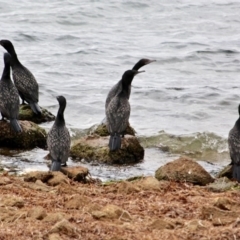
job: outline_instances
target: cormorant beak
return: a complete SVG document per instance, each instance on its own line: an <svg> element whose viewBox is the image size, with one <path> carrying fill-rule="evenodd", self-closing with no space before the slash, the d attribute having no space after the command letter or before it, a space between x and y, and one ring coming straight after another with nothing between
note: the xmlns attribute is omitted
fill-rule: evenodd
<svg viewBox="0 0 240 240"><path fill-rule="evenodd" d="M144 70L140 71L136 71L134 75L134 76L140 73L145 72Z"/></svg>
<svg viewBox="0 0 240 240"><path fill-rule="evenodd" d="M152 62L156 62L156 60L147 60L146 63L146 65L152 63Z"/></svg>

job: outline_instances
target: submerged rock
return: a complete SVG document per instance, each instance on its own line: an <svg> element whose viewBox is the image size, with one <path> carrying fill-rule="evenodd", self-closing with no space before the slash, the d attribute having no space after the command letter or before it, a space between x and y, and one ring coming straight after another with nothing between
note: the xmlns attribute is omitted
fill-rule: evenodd
<svg viewBox="0 0 240 240"><path fill-rule="evenodd" d="M108 131L105 123L103 123L95 127L92 133L95 134L99 135L100 136L109 136L109 132ZM135 136L136 131L129 125L128 126L125 132L126 135L131 135Z"/></svg>
<svg viewBox="0 0 240 240"><path fill-rule="evenodd" d="M2 147L6 147L12 149L14 148L29 149L37 147L44 148L46 147L46 139L47 135L45 130L34 123L29 121L19 121L19 125L20 124L22 128L22 132L20 133L15 133L11 128L9 122L5 121L0 121L0 144Z"/></svg>
<svg viewBox="0 0 240 240"><path fill-rule="evenodd" d="M42 112L41 116L39 116L33 113L33 112L28 104L24 105L20 105L19 114L19 120L24 120L31 121L35 123L41 123L45 122L52 121L55 119L55 116L47 110L41 107Z"/></svg>
<svg viewBox="0 0 240 240"><path fill-rule="evenodd" d="M156 171L155 176L158 180L170 180L182 182L189 182L195 184L201 185L205 185L214 181L214 180L207 171L196 162L193 160L189 158L185 157L182 157L178 159L168 163L165 165L161 167Z"/></svg>
<svg viewBox="0 0 240 240"><path fill-rule="evenodd" d="M84 159L90 161L96 160L103 163L136 163L142 160L144 156L144 150L135 136L126 135L122 140L122 145L120 150L114 151L109 151L108 142L109 144L109 137L101 137L97 135L90 135L80 139L75 142L70 151L70 156L74 159L80 159L78 160Z"/></svg>

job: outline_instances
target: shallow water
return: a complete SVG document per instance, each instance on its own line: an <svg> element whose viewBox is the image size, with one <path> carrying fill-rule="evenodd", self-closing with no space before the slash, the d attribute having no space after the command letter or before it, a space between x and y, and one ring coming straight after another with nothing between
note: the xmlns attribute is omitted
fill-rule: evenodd
<svg viewBox="0 0 240 240"><path fill-rule="evenodd" d="M237 107L239 103L240 41L239 27L240 23L239 16L240 2L228 0L170 1L91 1L78 1L74 0L64 1L35 1L23 0L16 2L12 0L0 1L0 12L2 27L1 38L12 40L21 62L33 72L40 86L40 105L56 114L58 106L55 97L61 94L67 98L67 106L65 118L72 134L86 131L95 124L100 123L104 116L104 104L108 91L121 77L124 71L131 68L141 57L158 60L143 68L146 72L135 77L130 100L132 110L130 122L141 138L142 143L146 149L145 158L143 162L131 167L90 166L92 175L102 178L119 178L132 175L151 174L161 165L182 154L197 158L210 173L216 171L219 167L229 163L227 144L227 135L238 116ZM48 152L40 149L8 156L2 150L1 163L4 167L13 167L19 172L31 169L47 169L46 162L43 158ZM49 129L53 123L46 123L41 126ZM0 60L0 70L4 66ZM206 162L214 163L206 166Z"/></svg>

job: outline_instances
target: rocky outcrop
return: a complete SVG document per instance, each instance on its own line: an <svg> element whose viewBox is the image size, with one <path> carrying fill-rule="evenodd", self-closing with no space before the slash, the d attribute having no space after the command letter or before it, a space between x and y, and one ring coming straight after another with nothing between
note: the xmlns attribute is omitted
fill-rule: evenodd
<svg viewBox="0 0 240 240"><path fill-rule="evenodd" d="M20 133L15 133L11 128L9 122L5 121L0 121L0 144L2 147L6 147L12 149L29 149L37 147L44 148L46 147L46 139L47 135L45 130L34 123L29 121L18 121L21 126L23 131Z"/></svg>
<svg viewBox="0 0 240 240"><path fill-rule="evenodd" d="M45 122L52 121L55 119L55 116L47 110L41 107L42 112L41 116L34 114L29 105L25 104L27 105L20 105L19 114L19 118L20 120L24 120L31 121L35 123L41 123Z"/></svg>
<svg viewBox="0 0 240 240"><path fill-rule="evenodd" d="M102 124L95 126L92 131L93 134L96 134L100 136L109 136L109 134L105 123L102 123ZM128 126L125 132L126 135L131 135L135 136L135 132L136 133L134 129L129 125Z"/></svg>
<svg viewBox="0 0 240 240"><path fill-rule="evenodd" d="M121 164L126 163L136 163L142 160L144 156L144 150L135 136L126 135L122 140L122 145L120 150L114 151L109 151L108 142L109 144L109 137L101 137L97 135L89 135L78 140L74 143L72 147L70 152L70 156L74 159L79 160L84 159L88 161L92 161L94 160L98 161L102 163L106 163L110 164L115 163Z"/></svg>
<svg viewBox="0 0 240 240"><path fill-rule="evenodd" d="M165 165L161 167L156 171L155 176L158 180L170 180L180 182L188 182L199 185L205 185L214 181L214 180L207 171L198 164L198 163L191 159L186 157L182 157L178 159L168 163Z"/></svg>

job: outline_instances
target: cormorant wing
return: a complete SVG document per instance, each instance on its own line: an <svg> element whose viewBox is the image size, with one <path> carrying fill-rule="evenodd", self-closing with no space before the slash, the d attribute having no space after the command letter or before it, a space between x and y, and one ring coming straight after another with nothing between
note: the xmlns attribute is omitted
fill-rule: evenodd
<svg viewBox="0 0 240 240"><path fill-rule="evenodd" d="M240 133L235 126L229 133L228 141L230 156L234 164L240 165Z"/></svg>
<svg viewBox="0 0 240 240"><path fill-rule="evenodd" d="M112 87L107 96L105 104L105 110L106 110L108 106L111 101L117 94L121 92L122 88L122 83L120 79L118 82L119 83L117 83Z"/></svg>
<svg viewBox="0 0 240 240"><path fill-rule="evenodd" d="M20 92L24 95L24 99L28 102L38 102L39 97L38 88L38 84L35 78L31 72L25 67L22 65L21 64L21 68L14 69L12 73L13 75L14 82L19 92Z"/></svg>

